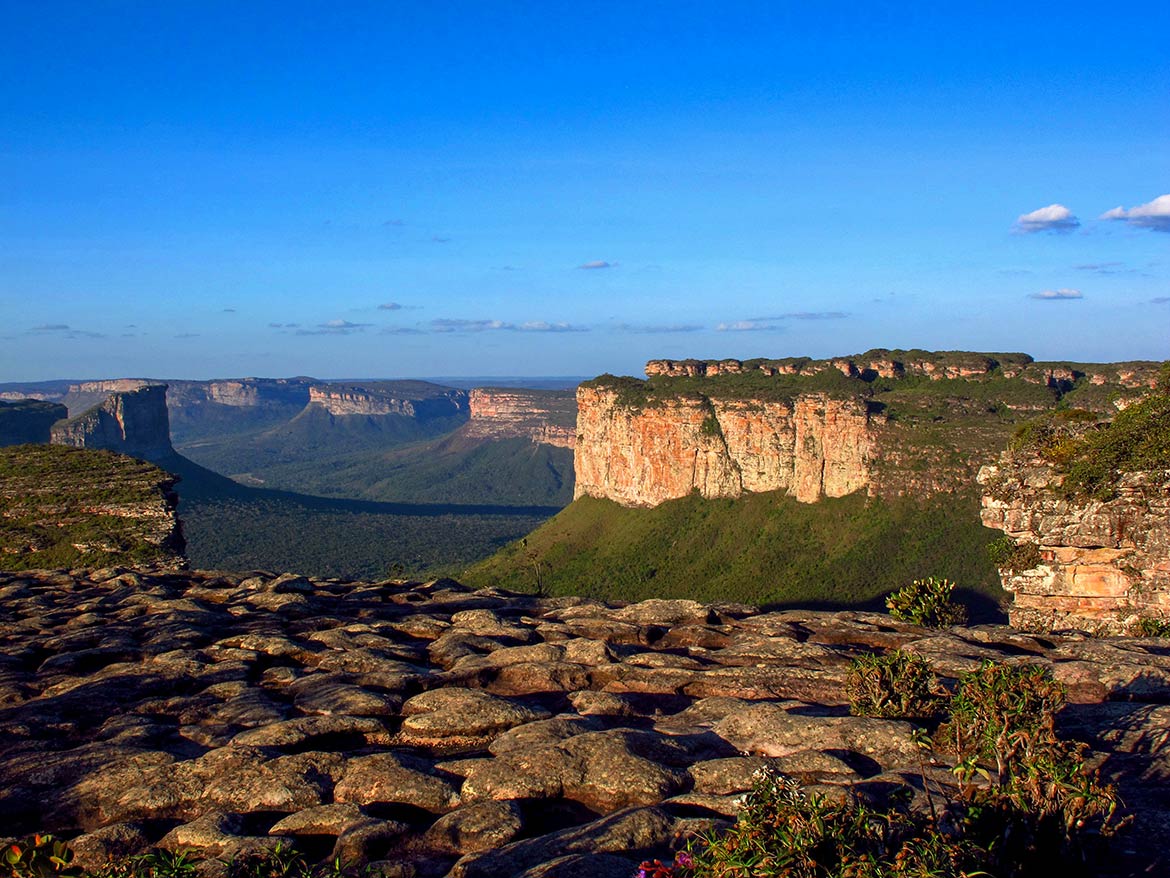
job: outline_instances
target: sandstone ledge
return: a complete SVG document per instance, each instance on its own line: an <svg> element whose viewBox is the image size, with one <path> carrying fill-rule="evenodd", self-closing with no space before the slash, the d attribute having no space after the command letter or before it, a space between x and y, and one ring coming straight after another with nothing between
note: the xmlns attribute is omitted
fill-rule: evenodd
<svg viewBox="0 0 1170 878"><path fill-rule="evenodd" d="M687 834L734 818L735 801L764 757L778 759L782 770L827 792L856 784L872 791L903 786L921 798L922 768L906 722L849 717L843 698L849 660L864 651L902 646L925 656L940 674L952 677L988 660L1049 665L1071 696L1060 724L1092 747L1091 757L1116 783L1138 822L1117 853L1117 875L1166 869L1158 841L1170 827L1170 804L1159 784L1170 774L1170 654L1164 641L1027 635L1001 625L931 632L869 613L762 612L752 607L658 600L623 606L576 598L541 599L491 590L473 592L448 579L425 583L351 583L286 575L108 570L0 574L0 816L11 834L44 829L72 838L84 863L153 846L195 848L215 857L289 838L316 855L376 860L399 876L630 875L640 857L665 855ZM933 786L951 782L946 764L925 767Z"/></svg>

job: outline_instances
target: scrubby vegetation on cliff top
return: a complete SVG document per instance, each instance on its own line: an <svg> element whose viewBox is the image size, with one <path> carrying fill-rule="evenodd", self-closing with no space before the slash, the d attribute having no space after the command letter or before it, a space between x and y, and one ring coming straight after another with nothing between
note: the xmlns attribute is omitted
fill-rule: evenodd
<svg viewBox="0 0 1170 878"><path fill-rule="evenodd" d="M1036 453L1066 475L1061 489L1069 495L1108 501L1114 497L1120 477L1126 473L1170 470L1170 362L1163 366L1156 389L1119 412L1109 423L1098 423L1093 413L1078 409L1061 410L1023 425L1014 436L1012 446L1016 449Z"/></svg>
<svg viewBox="0 0 1170 878"><path fill-rule="evenodd" d="M882 607L882 596L916 578L937 574L957 582L961 591L982 595L976 615L985 617L1004 596L986 548L999 534L980 525L976 499L943 494L930 498L867 499L862 493L805 505L776 491L726 500L708 500L695 496L669 501L651 509L624 508L611 501L582 497L527 537L527 548L517 543L467 571L461 579L472 586L534 587L533 558L541 564L544 585L551 593L633 601L652 597L742 601L747 603Z"/></svg>
<svg viewBox="0 0 1170 878"><path fill-rule="evenodd" d="M44 445L22 445L0 448L0 569L62 568L105 565L112 563L174 563L181 548L166 495L175 481L172 476L152 464L112 452Z"/></svg>

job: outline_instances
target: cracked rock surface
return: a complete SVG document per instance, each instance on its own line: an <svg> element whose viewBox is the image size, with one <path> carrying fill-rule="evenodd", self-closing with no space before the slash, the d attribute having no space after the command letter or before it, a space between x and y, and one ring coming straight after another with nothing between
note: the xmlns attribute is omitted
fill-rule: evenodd
<svg viewBox="0 0 1170 878"><path fill-rule="evenodd" d="M1089 743L1091 761L1116 785L1136 824L1117 844L1116 875L1168 868L1158 841L1170 835L1170 640L1031 636L1001 625L929 631L863 612L761 611L754 607L653 600L626 606L579 598L539 598L493 590L470 591L454 581L361 583L256 573L111 569L0 574L0 819L12 837L39 829L71 839L83 866L154 847L198 849L212 858L291 841L311 856L371 860L393 877L631 875L640 859L666 856L690 834L733 821L737 802L766 758L817 791L840 794L851 784L878 796L902 789L921 799L924 774L938 787L951 779L945 763L924 767L907 722L849 716L845 697L849 663L856 655L900 647L919 653L945 678L989 660L1046 665L1067 688L1069 703L1058 718L1063 732Z"/></svg>

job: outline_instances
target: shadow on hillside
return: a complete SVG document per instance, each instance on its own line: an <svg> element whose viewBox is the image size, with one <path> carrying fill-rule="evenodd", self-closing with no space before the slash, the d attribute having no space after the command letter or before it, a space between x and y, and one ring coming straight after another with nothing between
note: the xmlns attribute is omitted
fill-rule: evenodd
<svg viewBox="0 0 1170 878"><path fill-rule="evenodd" d="M482 504L434 504L382 502L320 497L292 492L246 486L206 468L178 454L154 462L181 479L175 490L181 501L202 502L229 500L248 502L271 501L294 505L306 511L355 513L431 517L455 515L478 516L496 516L551 517L560 511L560 506L517 506Z"/></svg>
<svg viewBox="0 0 1170 878"><path fill-rule="evenodd" d="M799 610L836 611L854 611L888 613L884 595L869 600L853 602L829 601L801 601L770 603L761 607L765 611ZM955 598L957 602L967 607L969 612L969 624L1007 624L1007 616L997 600L987 595L971 589L956 589Z"/></svg>

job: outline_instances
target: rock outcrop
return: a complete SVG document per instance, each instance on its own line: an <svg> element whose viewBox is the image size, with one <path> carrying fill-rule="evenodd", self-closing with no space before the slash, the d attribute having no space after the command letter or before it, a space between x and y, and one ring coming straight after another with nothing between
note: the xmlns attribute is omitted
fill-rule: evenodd
<svg viewBox="0 0 1170 878"><path fill-rule="evenodd" d="M167 386L162 384L145 384L134 389L112 392L104 401L81 414L53 425L50 438L53 444L84 448L106 449L148 460L160 460L175 453L170 441L169 420L166 402Z"/></svg>
<svg viewBox="0 0 1170 878"><path fill-rule="evenodd" d="M870 485L870 464L874 449L873 423L884 419L870 414L862 401L833 399L824 394L802 394L790 401L762 401L683 396L644 406L624 404L618 390L586 386L578 389L578 439L575 451L576 496L604 497L628 506L650 506L697 491L704 497L737 497L745 492L784 491L804 503L848 494Z"/></svg>
<svg viewBox="0 0 1170 878"><path fill-rule="evenodd" d="M289 841L321 858L365 859L391 874L418 878L576 875L629 877L643 858L667 857L691 835L732 821L757 769L769 762L816 793L925 804L927 796L955 790L946 755L923 755L907 722L848 716L845 684L853 656L900 647L924 657L938 675L950 680L986 660L1046 667L1067 687L1070 704L1058 716L1060 731L1089 743L1088 759L1115 783L1136 824L1109 858L1114 875L1164 874L1170 815L1162 780L1170 769L1167 735L1170 665L1163 641L1028 636L1003 626L928 631L870 613L767 612L741 605L656 600L625 606L578 598L542 599L496 591L472 592L453 581L358 583L268 574L152 573L118 568L0 576L0 814L6 834L48 830L71 839L83 867L157 846L215 858Z"/></svg>
<svg viewBox="0 0 1170 878"><path fill-rule="evenodd" d="M110 452L39 445L25 445L0 449L0 569L133 563L168 568L184 566L184 543L176 513L175 478L148 462Z"/></svg>
<svg viewBox="0 0 1170 878"><path fill-rule="evenodd" d="M469 393L469 420L464 429L464 434L471 438L498 439L519 438L570 449L575 447L577 406L573 391L557 391L518 389L476 388Z"/></svg>
<svg viewBox="0 0 1170 878"><path fill-rule="evenodd" d="M0 401L0 446L28 443L46 443L50 441L52 424L69 416L65 405L32 399L22 399L17 401L8 402Z"/></svg>
<svg viewBox="0 0 1170 878"><path fill-rule="evenodd" d="M351 416L355 415L374 416L399 415L417 419L445 418L466 416L468 405L468 392L420 382L386 382L363 384L316 384L310 387L309 405L320 408L334 416Z"/></svg>
<svg viewBox="0 0 1170 878"><path fill-rule="evenodd" d="M1059 489L1065 478L1044 461L1026 454L1006 452L998 464L984 467L978 475L984 490L982 514L984 525L1004 531L1024 552L1018 553L1036 565L1026 569L1002 569L1003 587L1016 596L1008 614L1013 625L1030 630L1076 629L1119 632L1143 617L1170 621L1170 471L1125 474L1119 478L1116 499L1105 501L1065 496Z"/></svg>

